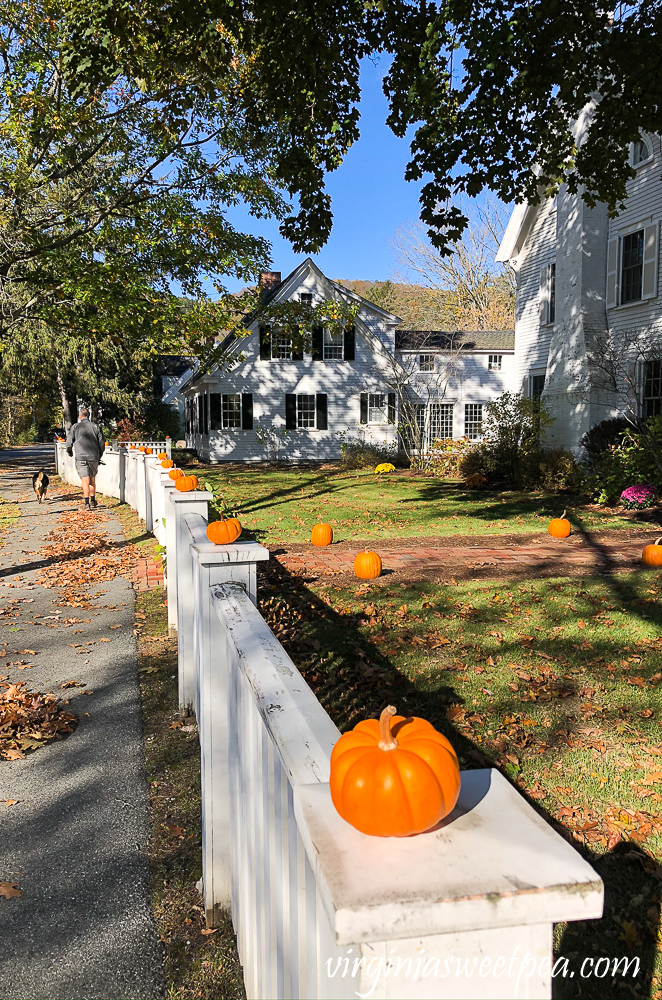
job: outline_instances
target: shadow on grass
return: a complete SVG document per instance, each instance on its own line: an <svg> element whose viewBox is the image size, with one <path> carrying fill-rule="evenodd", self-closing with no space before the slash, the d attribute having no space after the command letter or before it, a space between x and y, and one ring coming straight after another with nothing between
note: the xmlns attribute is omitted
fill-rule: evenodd
<svg viewBox="0 0 662 1000"><path fill-rule="evenodd" d="M263 614L338 727L344 732L365 717L376 717L384 706L393 702L401 713L422 716L452 740L463 767L499 766L511 778L516 771L503 763L506 750L515 750L520 758L527 754L520 744L489 749L449 722L447 712L451 705L472 713L472 691L464 691L451 654L444 649L426 650L438 668L416 682L393 664L387 645L413 652L412 638L420 621L389 625L385 644L377 644L361 627L365 617L342 602L381 605L390 596L393 605L418 599L430 590L430 582L384 590L347 591L334 599L337 609L305 585L316 580L294 577L274 559L261 570L260 594ZM591 849L591 842L571 841L603 877L607 894L604 919L574 923L558 930L556 955L567 957L576 975L554 978L554 995L560 997L652 996L656 954L655 934L660 918L659 884L650 875L657 870L642 848L631 840L621 839L609 850ZM504 664L510 659L535 662L553 660L564 667L558 688L551 682L537 690L550 718L535 729L546 747L535 759L542 764L561 763L568 751L586 748L586 718L579 713L580 688L580 679L571 672L573 658L581 664L583 686L614 685L613 661L629 639L603 630L601 639L588 643L583 637L541 636L532 651L526 640L499 641L498 652ZM635 623L662 628L662 610L653 602L642 607L636 582L613 572L609 556L588 531L585 540L604 555L601 583L621 606L626 604ZM489 664L494 640L488 637L504 631L503 603L482 608L470 621L480 626L479 635L454 642L456 655ZM480 679L498 692L484 691L482 710L492 720L523 714L531 704L529 681L500 693L489 681L489 666ZM600 725L624 724L639 743L642 724L634 713L647 704L643 688L628 688L628 705L612 705L599 719ZM438 588L432 608L447 618L454 609L459 590ZM595 612L606 608L586 587L588 581L576 581L571 592L575 601L591 604ZM518 786L533 808L569 840L570 831ZM544 581L537 592L536 601L546 607L558 593L559 583ZM639 958L638 975L613 973L614 960ZM500 580L493 589L504 590L513 585ZM573 614L577 620L588 612L579 608ZM637 665L637 673L647 674L648 666ZM584 959L594 960L579 970ZM516 629L522 616L511 623ZM426 624L435 624L431 614ZM567 610L565 622L573 617Z"/></svg>

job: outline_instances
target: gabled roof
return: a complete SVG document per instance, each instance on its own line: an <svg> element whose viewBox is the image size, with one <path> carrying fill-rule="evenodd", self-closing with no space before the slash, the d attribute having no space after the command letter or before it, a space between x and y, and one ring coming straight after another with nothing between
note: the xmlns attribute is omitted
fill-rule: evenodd
<svg viewBox="0 0 662 1000"><path fill-rule="evenodd" d="M456 350L467 351L514 350L515 342L515 330L501 331L435 331L397 330L396 335L396 351L443 351Z"/></svg>

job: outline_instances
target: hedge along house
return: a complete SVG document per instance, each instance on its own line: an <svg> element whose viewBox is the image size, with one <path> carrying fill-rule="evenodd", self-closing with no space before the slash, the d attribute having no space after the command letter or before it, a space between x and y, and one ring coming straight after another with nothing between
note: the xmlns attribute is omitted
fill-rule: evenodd
<svg viewBox="0 0 662 1000"><path fill-rule="evenodd" d="M343 443L365 442L396 451L406 431L403 424L409 402L427 445L436 437L478 437L486 403L512 387L514 366L514 332L456 333L396 330L400 319L327 278L310 258L306 260L281 282L279 272L268 272L263 306L293 301L316 306L333 300L354 307L356 314L351 326L342 333L332 328L314 328L308 346L299 347L263 320L246 317L247 335L225 343L234 364L206 375L182 377L180 390L185 399L186 442L205 461L318 461L339 459Z"/></svg>
<svg viewBox="0 0 662 1000"><path fill-rule="evenodd" d="M538 205L520 204L514 209L497 255L498 261L508 261L517 271L515 355L517 389L530 397L542 398L555 422L547 433L552 442L580 453L582 435L601 420L625 414L642 417L662 413L662 303L659 296L660 224L662 217L662 147L658 135L646 135L630 146L630 163L636 175L627 182L627 199L616 217L610 219L606 204L597 204L593 209L563 184L555 198L543 198ZM577 141L590 121L590 106L576 124Z"/></svg>

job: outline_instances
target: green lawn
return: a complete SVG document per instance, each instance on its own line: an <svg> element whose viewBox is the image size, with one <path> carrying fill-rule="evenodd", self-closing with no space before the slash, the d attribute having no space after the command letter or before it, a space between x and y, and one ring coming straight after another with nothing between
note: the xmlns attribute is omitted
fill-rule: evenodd
<svg viewBox="0 0 662 1000"><path fill-rule="evenodd" d="M372 586L357 582L344 589L322 581L305 587L272 562L260 591L264 615L342 731L391 702L403 713L423 716L448 734L458 751L463 766L498 766L594 865L606 883L607 895L605 919L557 929L557 954L639 956L643 967L634 994L624 982L556 980L555 995L587 997L658 996L661 981L660 892L662 885L662 613L659 603L662 575L643 571L608 579L481 583Z"/></svg>
<svg viewBox="0 0 662 1000"><path fill-rule="evenodd" d="M2 544L2 535L5 529L9 527L16 520L20 517L20 508L15 504L7 501L0 497L0 544Z"/></svg>
<svg viewBox="0 0 662 1000"><path fill-rule="evenodd" d="M319 519L331 523L336 540L400 537L466 535L495 535L545 530L550 517L559 516L567 505L570 519L576 527L587 529L606 527L641 530L641 526L629 519L587 507L585 501L551 493L502 492L470 490L457 483L425 477L412 477L398 473L380 477L369 471L343 471L332 469L313 469L215 466L195 469L201 481L208 482L221 497L221 506L225 513L239 516L247 534L269 545L309 541L311 528Z"/></svg>

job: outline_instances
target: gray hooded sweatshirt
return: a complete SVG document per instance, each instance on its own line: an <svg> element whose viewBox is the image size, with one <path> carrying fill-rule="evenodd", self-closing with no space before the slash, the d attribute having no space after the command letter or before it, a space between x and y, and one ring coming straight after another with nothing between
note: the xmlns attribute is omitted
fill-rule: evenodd
<svg viewBox="0 0 662 1000"><path fill-rule="evenodd" d="M105 451L105 442L99 426L86 418L84 418L71 427L66 439L65 446L68 451L74 450L74 454L76 462L84 462L89 461L98 462Z"/></svg>

